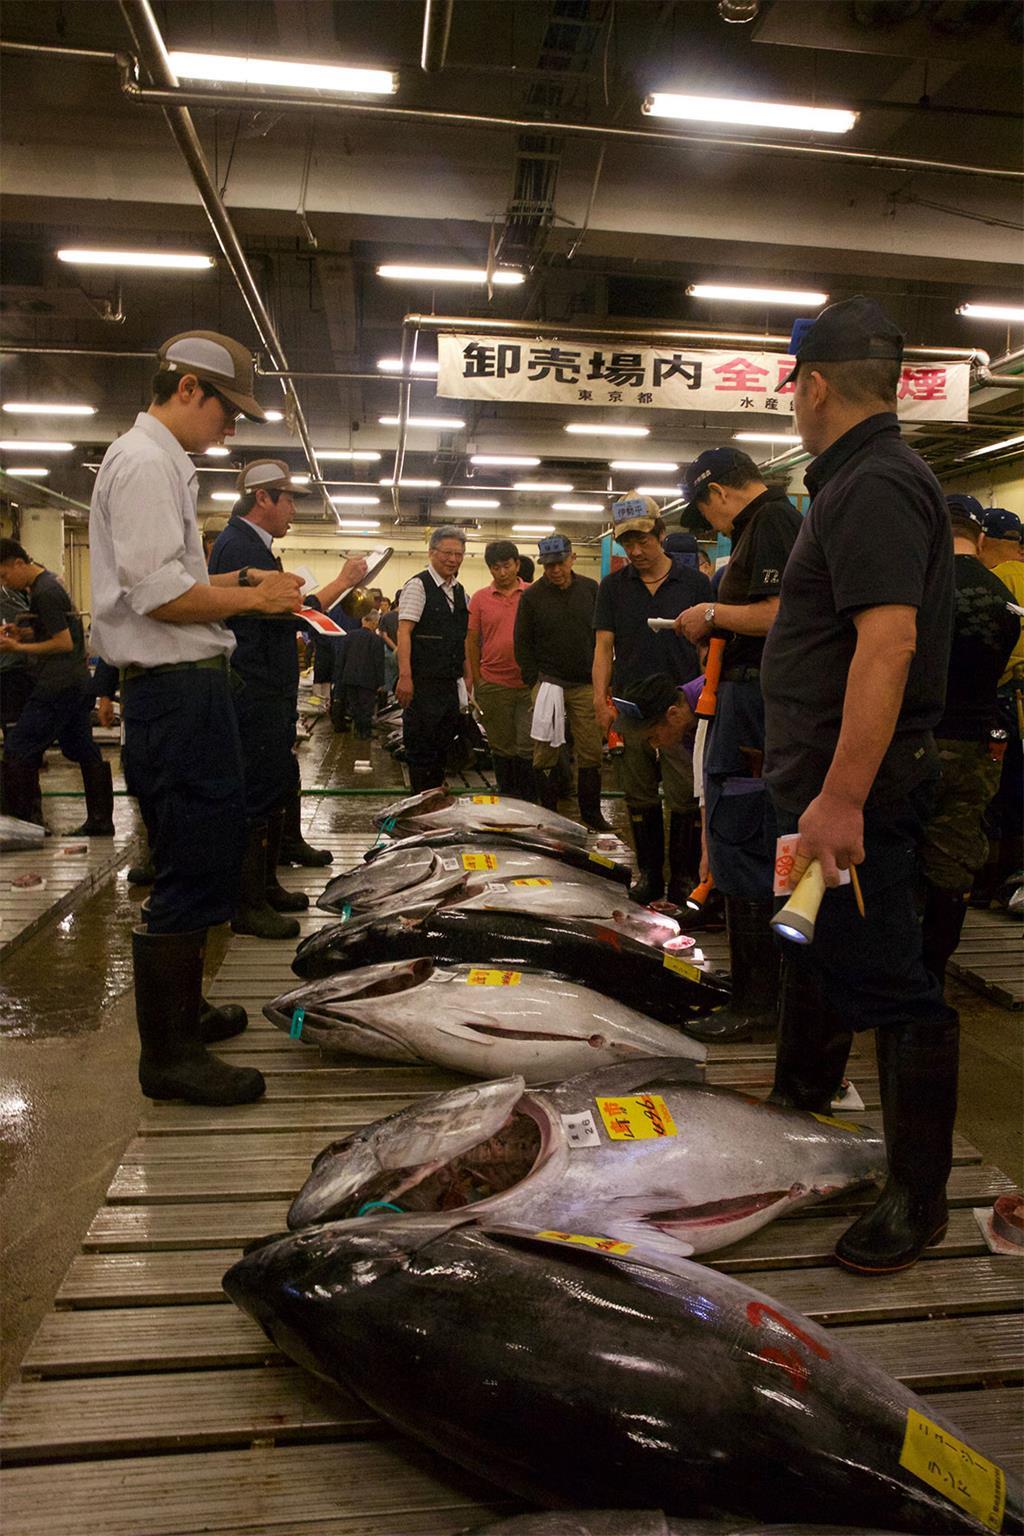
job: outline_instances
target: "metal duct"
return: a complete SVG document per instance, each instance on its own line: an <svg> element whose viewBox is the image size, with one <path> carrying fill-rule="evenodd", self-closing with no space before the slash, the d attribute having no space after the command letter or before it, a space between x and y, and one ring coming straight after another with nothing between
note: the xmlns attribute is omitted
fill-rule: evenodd
<svg viewBox="0 0 1024 1536"><path fill-rule="evenodd" d="M421 69L427 73L440 72L445 67L455 0L425 0L421 55Z"/></svg>

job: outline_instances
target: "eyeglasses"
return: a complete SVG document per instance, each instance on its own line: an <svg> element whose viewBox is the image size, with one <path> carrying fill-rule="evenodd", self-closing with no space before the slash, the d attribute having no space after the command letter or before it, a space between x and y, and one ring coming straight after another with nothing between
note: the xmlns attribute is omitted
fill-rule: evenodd
<svg viewBox="0 0 1024 1536"><path fill-rule="evenodd" d="M205 382L200 380L200 386L204 397L216 399L222 410L227 424L234 424L242 413L240 408L230 402L216 389Z"/></svg>

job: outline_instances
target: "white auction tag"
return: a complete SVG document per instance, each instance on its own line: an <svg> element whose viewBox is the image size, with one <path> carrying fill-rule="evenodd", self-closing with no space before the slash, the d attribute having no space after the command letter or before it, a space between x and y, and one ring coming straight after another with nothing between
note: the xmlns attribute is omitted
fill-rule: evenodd
<svg viewBox="0 0 1024 1536"><path fill-rule="evenodd" d="M585 1111L574 1114L564 1114L560 1116L570 1146L574 1148L583 1148L601 1145L601 1139L592 1112Z"/></svg>

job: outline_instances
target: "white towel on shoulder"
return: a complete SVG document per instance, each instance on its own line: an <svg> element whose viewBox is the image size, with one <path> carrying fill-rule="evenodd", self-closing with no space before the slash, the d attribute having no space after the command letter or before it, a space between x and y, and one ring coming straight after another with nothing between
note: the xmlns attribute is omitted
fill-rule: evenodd
<svg viewBox="0 0 1024 1536"><path fill-rule="evenodd" d="M546 682L540 685L534 706L531 727L531 739L546 743L554 747L561 747L565 742L565 706L563 689L558 685Z"/></svg>

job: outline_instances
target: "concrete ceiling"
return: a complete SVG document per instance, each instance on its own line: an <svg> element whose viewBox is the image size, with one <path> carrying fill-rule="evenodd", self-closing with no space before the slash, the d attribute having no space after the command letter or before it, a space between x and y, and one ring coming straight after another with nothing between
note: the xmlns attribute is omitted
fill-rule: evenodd
<svg viewBox="0 0 1024 1536"><path fill-rule="evenodd" d="M969 298L1020 303L1020 184L986 175L925 173L690 144L671 147L608 142L549 134L544 137L550 167L536 215L520 223L524 162L537 135L262 109L194 110L205 151L293 369L375 371L377 357L397 352L403 313L430 309L528 320L532 326L663 324L788 332L792 312L700 303L685 296L686 283L710 279L821 288L837 299L858 291L877 294L915 344L983 347L994 356L1022 345L1024 333L957 318L955 305ZM658 87L855 107L862 115L843 148L1009 171L1020 169L1020 8L1013 2L766 0L752 26L726 25L714 0L455 0L450 48L442 73L420 71L423 0L173 0L154 7L168 46L386 66L400 74L395 104L437 111L539 116L538 100L563 120L644 128L639 101ZM4 242L1 299L7 343L150 352L168 335L192 325L228 331L256 345L251 322L225 264L199 277L126 273L118 296L109 275L77 273L54 260L59 245L129 243L215 251L194 186L159 109L125 99L112 64L3 54ZM0 375L5 399L72 398L96 404L98 416L65 432L82 450L54 463L48 484L87 501L90 462L147 401L148 361L5 354ZM465 407L468 430L450 442L422 432L411 434L405 473L467 484L466 453L515 444L584 491L611 487L598 447L566 450L558 407ZM389 472L396 434L376 421L398 404L394 381L301 381L297 388L316 446L380 450L373 477ZM105 0L6 0L4 39L123 51L132 44L119 7ZM435 291L383 282L374 271L381 260L484 261L490 229L528 250L529 282L521 289ZM941 469L969 446L1020 430L1020 392L981 394L970 426L918 438ZM682 462L734 430L734 418L658 411L644 415L653 432L640 456ZM302 461L285 424L239 429L235 459L265 448ZM41 436L39 421L6 416L3 436ZM413 410L432 406L430 382L413 387ZM120 296L123 320L99 318ZM431 507L415 499L407 514L428 517Z"/></svg>

